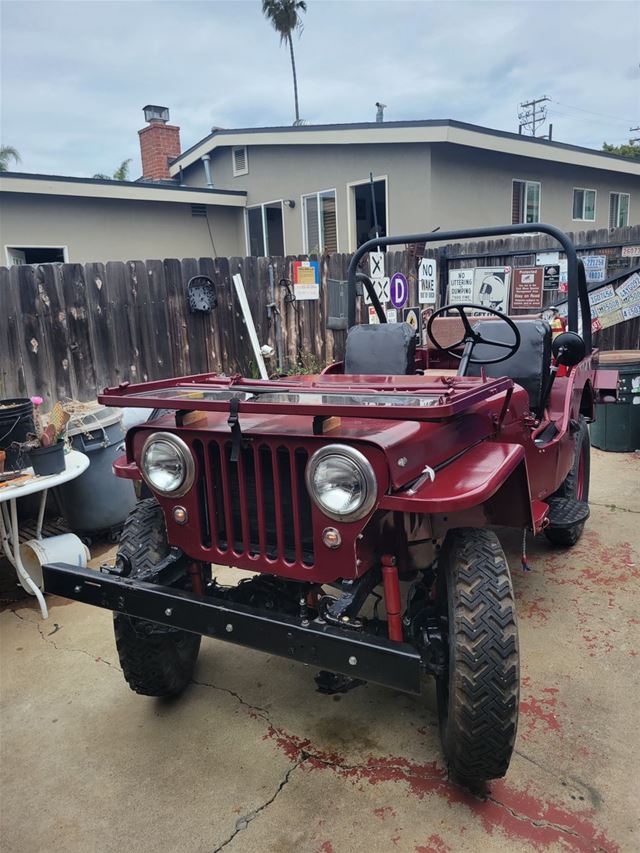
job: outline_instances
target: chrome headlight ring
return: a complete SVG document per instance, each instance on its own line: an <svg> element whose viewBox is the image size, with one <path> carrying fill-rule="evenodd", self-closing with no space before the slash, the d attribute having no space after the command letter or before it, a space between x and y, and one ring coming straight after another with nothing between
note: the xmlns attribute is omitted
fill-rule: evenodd
<svg viewBox="0 0 640 853"><path fill-rule="evenodd" d="M356 521L366 516L375 504L377 496L377 484L375 475L371 464L364 454L349 445L339 444L330 444L319 449L311 457L307 465L305 476L308 493L319 510L326 516L335 520L345 522ZM322 468L332 461L343 466L343 477L347 477L351 472L353 477L353 487L358 489L362 496L357 505L346 511L333 509L323 500L319 491L318 475L322 476ZM335 490L341 489L339 485L334 485Z"/></svg>
<svg viewBox="0 0 640 853"><path fill-rule="evenodd" d="M140 460L140 471L145 482L153 492L163 497L172 498L182 497L192 488L195 478L195 464L192 452L188 446L180 437L168 432L156 432L147 437L143 445ZM167 489L160 487L153 480L148 472L145 462L147 455L154 444L163 444L175 452L175 459L182 468L182 479L174 489Z"/></svg>

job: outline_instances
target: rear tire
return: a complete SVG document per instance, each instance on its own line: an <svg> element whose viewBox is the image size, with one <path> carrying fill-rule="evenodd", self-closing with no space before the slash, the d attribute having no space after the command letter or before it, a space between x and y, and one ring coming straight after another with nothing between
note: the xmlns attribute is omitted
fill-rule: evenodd
<svg viewBox="0 0 640 853"><path fill-rule="evenodd" d="M440 615L445 628L443 639L448 642L448 664L446 674L437 680L438 709L441 739L450 770L461 780L474 783L504 776L508 768L516 738L519 696L519 668L516 611L509 568L500 543L492 531L469 528L452 529L446 536L438 562L437 593Z"/></svg>
<svg viewBox="0 0 640 853"><path fill-rule="evenodd" d="M180 694L190 682L197 658L201 640L200 635L164 626L157 623L131 617L114 612L114 625L115 639L123 674L131 689L140 694L151 696L166 696ZM151 498L139 502L125 521L119 546L118 553L129 560L131 567L129 577L133 578L156 565L167 555L169 548L163 514L155 499Z"/></svg>
<svg viewBox="0 0 640 853"><path fill-rule="evenodd" d="M573 465L562 484L554 494L554 497L568 498L588 503L590 474L590 437L587 422L583 416L579 416L578 427L576 434L576 444ZM567 528L554 528L550 526L544 529L545 536L553 545L561 547L571 547L577 543L584 530L585 522L581 521Z"/></svg>

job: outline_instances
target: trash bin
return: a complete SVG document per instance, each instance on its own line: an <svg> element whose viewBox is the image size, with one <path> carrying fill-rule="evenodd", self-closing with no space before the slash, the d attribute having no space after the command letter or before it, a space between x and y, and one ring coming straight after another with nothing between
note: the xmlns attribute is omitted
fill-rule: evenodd
<svg viewBox="0 0 640 853"><path fill-rule="evenodd" d="M596 420L591 426L591 441L594 446L606 451L621 452L630 452L640 449L640 352L636 350L616 350L599 353L599 366L605 369L617 370L619 374L618 389L618 399L616 403L596 404Z"/></svg>
<svg viewBox="0 0 640 853"><path fill-rule="evenodd" d="M123 454L125 433L122 421L122 409L100 407L72 416L67 429L73 448L88 455L90 460L89 468L79 477L59 487L59 494L64 515L71 530L85 534L107 531L116 532L136 504L136 497L132 481L116 478L112 470L112 465L116 458Z"/></svg>

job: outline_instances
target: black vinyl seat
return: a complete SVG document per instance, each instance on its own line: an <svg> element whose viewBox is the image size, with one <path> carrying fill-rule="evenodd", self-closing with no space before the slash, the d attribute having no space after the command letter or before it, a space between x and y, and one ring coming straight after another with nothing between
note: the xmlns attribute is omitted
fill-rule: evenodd
<svg viewBox="0 0 640 853"><path fill-rule="evenodd" d="M543 391L550 372L552 335L550 325L544 320L517 320L511 317L520 332L521 343L517 352L502 362L484 365L487 376L493 378L508 376L528 392L531 411L537 411L540 406ZM514 340L514 334L507 324L498 320L480 321L480 331L483 337L511 344ZM472 358L495 358L505 353L504 349L485 344L479 344L474 348ZM471 363L466 374L472 376L479 376L483 366Z"/></svg>
<svg viewBox="0 0 640 853"><path fill-rule="evenodd" d="M379 374L388 375L407 375L415 373L415 359L416 341L415 330L406 323L395 323L393 324L374 324L353 326L348 331L345 348L344 373L367 375Z"/></svg>

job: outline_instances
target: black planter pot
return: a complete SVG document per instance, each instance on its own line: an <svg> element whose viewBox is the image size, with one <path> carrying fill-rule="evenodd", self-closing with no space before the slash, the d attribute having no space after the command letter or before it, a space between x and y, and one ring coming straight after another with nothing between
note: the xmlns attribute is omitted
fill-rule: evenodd
<svg viewBox="0 0 640 853"><path fill-rule="evenodd" d="M55 444L45 447L38 447L29 451L28 457L35 474L40 475L50 475L59 473L65 470L64 447L64 441L60 440Z"/></svg>

